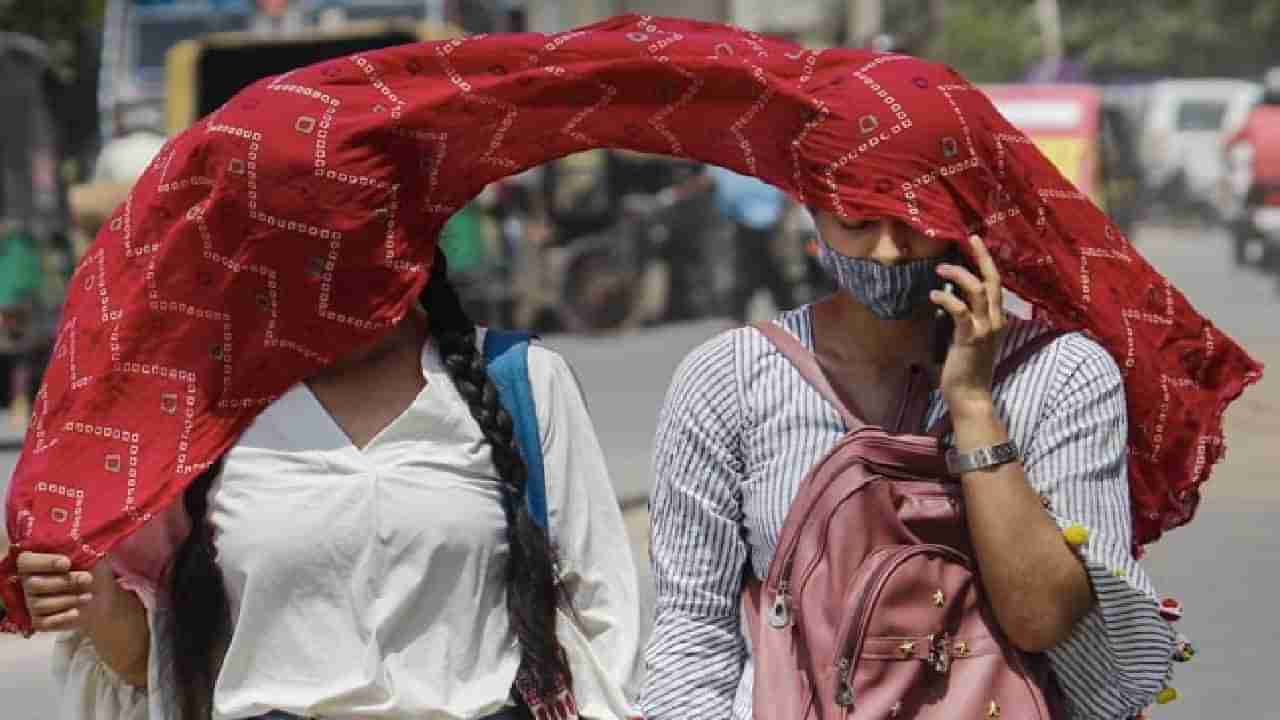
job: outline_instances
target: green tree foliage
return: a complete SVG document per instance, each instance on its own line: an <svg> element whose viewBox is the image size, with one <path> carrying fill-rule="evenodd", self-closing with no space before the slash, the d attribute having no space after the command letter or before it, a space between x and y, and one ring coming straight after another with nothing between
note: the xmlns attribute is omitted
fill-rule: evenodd
<svg viewBox="0 0 1280 720"><path fill-rule="evenodd" d="M1159 2L1108 2L1100 0L1075 0L1063 3L1064 34L1069 54L1082 60L1095 76L1105 78L1129 75L1163 75L1183 77L1210 76L1257 76L1268 67L1280 64L1280 0L1163 0Z"/></svg>
<svg viewBox="0 0 1280 720"><path fill-rule="evenodd" d="M1280 0L1059 0L1067 57L1083 65L1089 77L1101 81L1133 77L1258 77L1267 67L1280 66ZM1019 80L1041 56L1040 32L1033 0L948 0L941 4L941 22L934 21L923 38L903 50L949 63L973 80L984 82ZM885 27L896 36L916 38L929 15L930 0L885 0Z"/></svg>
<svg viewBox="0 0 1280 720"><path fill-rule="evenodd" d="M975 82L1002 82L1016 80L1041 56L1041 43L1032 2L1028 0L951 0L942 4L940 21L935 22L933 30L914 51L919 55L947 63ZM899 5L887 19L892 20L904 9ZM913 14L909 17L918 18L919 14ZM891 8L899 4L890 2Z"/></svg>
<svg viewBox="0 0 1280 720"><path fill-rule="evenodd" d="M47 46L50 64L44 85L45 95L57 128L66 163L62 170L68 178L77 178L86 173L97 139L96 104L97 73L102 21L107 0L0 0L0 31L32 36Z"/></svg>

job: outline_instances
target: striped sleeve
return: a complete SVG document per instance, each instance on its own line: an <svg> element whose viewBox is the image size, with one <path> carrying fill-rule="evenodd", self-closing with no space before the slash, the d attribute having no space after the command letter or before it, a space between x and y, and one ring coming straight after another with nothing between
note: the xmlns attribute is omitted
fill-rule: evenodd
<svg viewBox="0 0 1280 720"><path fill-rule="evenodd" d="M1081 335L1070 335L1059 340L1063 371L1046 397L1045 412L1033 433L1023 461L1030 481L1047 500L1051 512L1060 527L1080 524L1089 529L1088 541L1080 550L1095 596L1094 606L1064 641L1047 653L1070 708L1070 718L1131 718L1151 702L1170 677L1174 632L1159 615L1152 582L1129 552L1132 524L1126 468L1127 413L1122 377L1116 363L1099 345Z"/></svg>
<svg viewBox="0 0 1280 720"><path fill-rule="evenodd" d="M651 498L650 554L656 590L656 621L645 655L647 673L641 704L647 720L684 719L714 720L729 718L746 655L745 643L739 628L739 598L748 549L742 536L740 427L742 414L734 361L733 335L725 332L692 352L677 370L662 411L655 441L655 483Z"/></svg>

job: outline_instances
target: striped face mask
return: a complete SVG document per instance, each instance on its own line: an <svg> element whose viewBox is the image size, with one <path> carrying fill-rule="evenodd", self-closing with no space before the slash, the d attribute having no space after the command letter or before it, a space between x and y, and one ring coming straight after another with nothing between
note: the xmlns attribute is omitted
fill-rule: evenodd
<svg viewBox="0 0 1280 720"><path fill-rule="evenodd" d="M922 303L927 302L929 292L941 286L936 271L944 258L927 258L894 265L885 265L870 259L846 256L832 248L819 234L818 259L821 266L835 282L879 318L885 320L899 320L909 318Z"/></svg>

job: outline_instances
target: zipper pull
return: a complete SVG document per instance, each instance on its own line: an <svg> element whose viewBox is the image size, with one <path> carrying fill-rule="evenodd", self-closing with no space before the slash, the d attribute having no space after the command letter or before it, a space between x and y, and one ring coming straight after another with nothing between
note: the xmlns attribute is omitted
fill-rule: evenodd
<svg viewBox="0 0 1280 720"><path fill-rule="evenodd" d="M836 705L842 707L850 707L854 705L854 696L849 677L849 670L851 666L851 661L847 658L841 658L838 664L838 684L836 689L835 700Z"/></svg>
<svg viewBox="0 0 1280 720"><path fill-rule="evenodd" d="M787 593L787 583L783 582L779 587L773 604L769 612L768 618L768 622L770 626L776 629L782 629L789 626L791 620L790 603L790 599Z"/></svg>

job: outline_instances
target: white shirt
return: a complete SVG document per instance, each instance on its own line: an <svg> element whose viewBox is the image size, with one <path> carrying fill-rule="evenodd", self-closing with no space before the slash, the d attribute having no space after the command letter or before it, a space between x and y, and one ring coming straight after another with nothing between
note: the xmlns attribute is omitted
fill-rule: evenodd
<svg viewBox="0 0 1280 720"><path fill-rule="evenodd" d="M421 355L427 384L412 404L362 449L356 448L304 383L294 387L263 411L230 451L210 491L209 516L228 594L234 631L214 692L214 720L252 718L274 709L321 718L476 719L503 708L521 658L508 622L503 569L508 553L496 471L486 441L429 343ZM557 633L569 656L582 717L621 719L632 713L627 701L636 680L640 624L636 573L617 502L581 393L568 365L556 353L535 344L529 351L529 370L542 440L551 538L559 550L561 578L573 599L577 620L561 612ZM152 639L152 688L167 664L168 642ZM169 710L153 696L151 718L168 717ZM161 621L153 638L166 635Z"/></svg>

